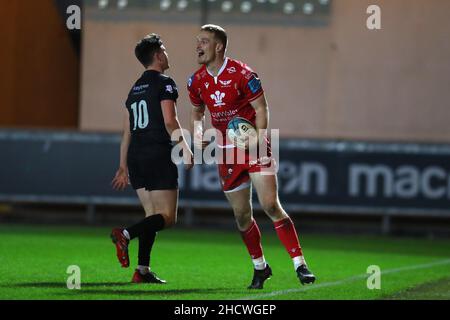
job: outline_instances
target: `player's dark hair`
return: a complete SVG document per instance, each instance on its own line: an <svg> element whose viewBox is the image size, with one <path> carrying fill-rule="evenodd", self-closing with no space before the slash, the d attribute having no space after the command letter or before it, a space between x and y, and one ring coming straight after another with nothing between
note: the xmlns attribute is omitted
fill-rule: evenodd
<svg viewBox="0 0 450 320"><path fill-rule="evenodd" d="M160 51L163 44L161 40L159 35L153 33L148 35L144 38L138 42L135 48L135 53L136 57L146 69L149 66L153 63L154 54Z"/></svg>
<svg viewBox="0 0 450 320"><path fill-rule="evenodd" d="M214 34L215 38L220 41L223 45L224 47L224 51L226 50L228 43L228 37L225 29L217 25L209 24L208 24L201 27L201 31L206 31Z"/></svg>

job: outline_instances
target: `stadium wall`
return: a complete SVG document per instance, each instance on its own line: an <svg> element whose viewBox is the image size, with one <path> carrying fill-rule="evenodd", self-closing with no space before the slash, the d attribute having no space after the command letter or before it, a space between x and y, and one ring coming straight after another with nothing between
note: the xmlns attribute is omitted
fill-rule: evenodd
<svg viewBox="0 0 450 320"><path fill-rule="evenodd" d="M450 129L446 123L450 113L446 103L450 98L450 92L445 88L450 81L450 44L447 40L450 24L446 14L450 9L450 2L438 1L405 0L389 1L348 0L333 1L330 22L327 26L311 27L224 24L231 37L229 55L248 62L261 76L272 111L271 120L273 128L280 128L283 137L363 139L369 140L450 142ZM80 126L82 130L120 131L121 108L128 89L142 70L133 56L133 46L139 38L150 32L161 33L166 43L173 67L169 72L180 86L179 115L183 126L188 126L189 104L184 88L187 79L197 67L194 59L195 37L199 23L174 21L133 21L124 19L126 10L120 12L121 19L89 19L88 13L84 27L84 44L83 83ZM369 4L379 4L382 9L382 31L369 31L366 27L366 10Z"/></svg>
<svg viewBox="0 0 450 320"><path fill-rule="evenodd" d="M79 94L79 61L64 22L59 15L52 0L42 0L38 1L0 1L0 35L2 42L0 49L0 59L2 63L2 70L0 78L0 94L2 98L0 110L0 126L17 127L77 128L78 124Z"/></svg>

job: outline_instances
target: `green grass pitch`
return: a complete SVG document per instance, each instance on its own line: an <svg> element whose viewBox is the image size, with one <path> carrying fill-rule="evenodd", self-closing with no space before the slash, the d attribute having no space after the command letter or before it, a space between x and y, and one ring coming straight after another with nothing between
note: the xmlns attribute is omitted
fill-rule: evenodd
<svg viewBox="0 0 450 320"><path fill-rule="evenodd" d="M314 285L301 286L296 277L290 258L280 243L273 230L263 230L264 253L273 270L273 275L261 291L250 291L246 289L252 277L252 265L238 232L183 230L177 228L159 233L152 257L152 268L161 277L169 282L165 285L131 284L130 280L137 261L137 242L131 243L130 248L131 268L122 269L116 259L114 247L109 238L110 228L0 225L0 299L156 299L161 300L194 299L198 300L215 299L377 299L450 299L450 241L378 237L374 236L348 236L300 234L301 243L310 267L318 278ZM78 265L81 270L81 290L69 290L65 284L69 275L65 272L70 265ZM381 269L381 289L368 290L366 269L370 265L378 265Z"/></svg>

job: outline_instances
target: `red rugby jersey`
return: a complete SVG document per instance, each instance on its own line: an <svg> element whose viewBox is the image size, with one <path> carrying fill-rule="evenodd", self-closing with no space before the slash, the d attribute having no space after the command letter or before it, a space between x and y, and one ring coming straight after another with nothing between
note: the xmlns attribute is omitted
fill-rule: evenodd
<svg viewBox="0 0 450 320"><path fill-rule="evenodd" d="M195 106L200 106L205 105L210 112L213 126L220 131L225 137L227 125L230 120L237 116L245 118L255 125L255 111L250 102L261 96L264 92L257 74L249 67L245 64L239 61L227 58L216 77L212 76L204 65L189 79L187 86L191 103Z"/></svg>

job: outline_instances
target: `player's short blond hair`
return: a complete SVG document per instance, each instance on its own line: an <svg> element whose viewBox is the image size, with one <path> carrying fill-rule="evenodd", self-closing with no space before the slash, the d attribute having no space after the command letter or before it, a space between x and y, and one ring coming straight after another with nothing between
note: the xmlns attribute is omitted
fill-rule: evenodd
<svg viewBox="0 0 450 320"><path fill-rule="evenodd" d="M201 27L201 31L205 31L208 32L213 33L215 38L222 43L224 47L225 52L228 44L228 37L226 31L223 27L217 25L211 24L207 24Z"/></svg>

